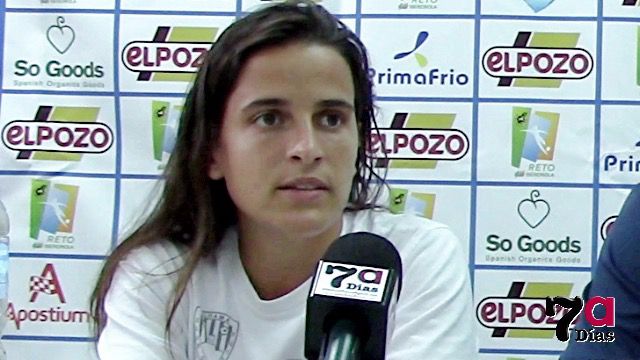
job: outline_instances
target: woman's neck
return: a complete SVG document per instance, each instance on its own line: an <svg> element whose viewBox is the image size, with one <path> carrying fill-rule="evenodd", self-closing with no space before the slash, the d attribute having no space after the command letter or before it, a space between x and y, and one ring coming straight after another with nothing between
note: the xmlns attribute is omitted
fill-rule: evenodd
<svg viewBox="0 0 640 360"><path fill-rule="evenodd" d="M301 285L312 276L318 262L328 247L340 234L343 222L339 221L327 229L317 234L300 235L278 231L247 229L239 225L239 251L243 266L255 290L261 299L271 300L287 294Z"/></svg>

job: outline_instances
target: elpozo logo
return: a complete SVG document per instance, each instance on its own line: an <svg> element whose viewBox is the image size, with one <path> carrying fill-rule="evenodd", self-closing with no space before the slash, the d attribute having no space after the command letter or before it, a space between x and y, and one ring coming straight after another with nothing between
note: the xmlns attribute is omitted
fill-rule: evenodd
<svg viewBox="0 0 640 360"><path fill-rule="evenodd" d="M107 124L97 122L100 107L82 107L50 106L40 105L33 120L13 120L2 128L2 142L8 148L18 152L16 158L20 160L43 160L80 161L83 154L97 154L106 152L112 146L114 137L111 129Z"/></svg>
<svg viewBox="0 0 640 360"><path fill-rule="evenodd" d="M390 211L395 214L405 213L412 214L430 219L433 219L436 199L436 194L411 191L407 189L394 187L390 189L389 206Z"/></svg>
<svg viewBox="0 0 640 360"><path fill-rule="evenodd" d="M519 32L512 46L502 46L492 47L484 53L482 61L484 71L490 76L499 79L498 86L503 87L509 86L518 87L551 88L559 88L564 80L570 81L583 79L589 76L593 68L593 58L587 50L577 47L580 33Z"/></svg>
<svg viewBox="0 0 640 360"><path fill-rule="evenodd" d="M73 58L73 47L76 42L76 32L63 16L58 16L53 24L49 26L43 35L43 39L48 45L47 47L55 51L56 55L45 62L32 61L27 59L15 60L13 74L21 78L14 80L14 85L20 87L27 86L31 87L36 86L60 89L105 88L105 83L101 80L105 77L104 66L97 60L93 60L88 63L76 63L67 60Z"/></svg>
<svg viewBox="0 0 640 360"><path fill-rule="evenodd" d="M24 322L25 323L84 323L88 324L90 316L87 310L73 309L66 309L66 299L63 287L54 265L51 263L47 263L40 274L31 276L29 283L29 304L36 304L44 297L57 301L58 305L46 308L30 306L24 309L16 308L13 302L8 303L7 314L9 320L15 324L16 330L20 330Z"/></svg>
<svg viewBox="0 0 640 360"><path fill-rule="evenodd" d="M420 31L417 35L413 47L409 50L405 50L394 55L394 65L384 70L372 68L369 69L369 74L375 85L392 85L405 86L409 85L428 86L467 86L469 83L469 75L452 68L448 68L435 67L423 53L422 49L430 36L430 33L426 31Z"/></svg>
<svg viewBox="0 0 640 360"><path fill-rule="evenodd" d="M122 52L122 62L127 69L138 74L137 81L160 81L187 82L191 81L202 64L207 52L211 47L218 33L218 27L182 27L158 26L152 41L132 41L125 46Z"/></svg>
<svg viewBox="0 0 640 360"><path fill-rule="evenodd" d="M536 111L528 107L513 107L512 112L512 154L511 165L517 169L515 177L553 177L556 167L553 161L555 152L558 129L560 117L560 113Z"/></svg>
<svg viewBox="0 0 640 360"><path fill-rule="evenodd" d="M530 196L519 201L515 209L519 217L530 230L523 231L519 234L505 236L493 232L487 235L484 249L486 250L485 259L487 263L498 264L522 264L542 266L569 265L574 265L582 263L581 255L583 250L581 242L568 234L549 236L538 229L552 213L551 205L542 195L539 190L532 190Z"/></svg>
<svg viewBox="0 0 640 360"><path fill-rule="evenodd" d="M31 194L30 237L33 241L32 248L63 249L73 249L75 246L75 237L73 233L77 203L79 192L79 187L74 185L55 183L45 180L37 180L32 180Z"/></svg>
<svg viewBox="0 0 640 360"><path fill-rule="evenodd" d="M476 316L481 325L493 330L491 336L501 338L505 337L520 338L552 339L555 335L555 330L559 321L569 310L557 305L556 314L552 316L546 315L546 297L568 297L574 285L570 283L538 282L530 282L514 281L505 296L493 296L483 298L478 304L476 310Z"/></svg>
<svg viewBox="0 0 640 360"><path fill-rule="evenodd" d="M435 169L438 161L455 161L463 158L469 150L469 140L466 134L461 130L452 127L457 114L423 113L396 113L389 128L380 128L378 133L372 133L369 145L369 153L377 159L374 166L378 167L424 169Z"/></svg>

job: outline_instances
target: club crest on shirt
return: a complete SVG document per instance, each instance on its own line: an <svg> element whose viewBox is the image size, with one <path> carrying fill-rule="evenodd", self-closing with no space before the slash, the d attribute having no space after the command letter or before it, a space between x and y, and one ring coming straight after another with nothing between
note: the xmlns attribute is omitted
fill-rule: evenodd
<svg viewBox="0 0 640 360"><path fill-rule="evenodd" d="M228 360L237 340L239 326L239 322L235 320L226 314L218 312L204 311L198 306L194 313L194 338L195 343L194 350L196 355L195 360Z"/></svg>

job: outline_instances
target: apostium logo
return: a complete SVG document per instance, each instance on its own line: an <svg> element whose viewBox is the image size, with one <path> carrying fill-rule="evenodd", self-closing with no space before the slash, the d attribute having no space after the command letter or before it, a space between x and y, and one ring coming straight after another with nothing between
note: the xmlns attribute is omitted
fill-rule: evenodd
<svg viewBox="0 0 640 360"><path fill-rule="evenodd" d="M40 275L34 275L29 278L29 287L28 308L21 309L16 307L13 302L8 303L7 314L9 320L15 324L16 330L20 330L24 323L49 323L53 324L72 323L84 323L88 324L90 315L87 310L73 309L67 309L67 301L61 279L53 263L46 263ZM39 307L34 307L40 303L45 303L51 305L47 308Z"/></svg>
<svg viewBox="0 0 640 360"><path fill-rule="evenodd" d="M104 153L112 146L114 139L113 133L110 127L103 123L97 122L100 107L76 107L40 105L37 110L33 120L15 120L8 123L2 130L2 142L8 148L17 152L16 159L21 160L46 160L69 161L80 161L83 154L91 154Z"/></svg>
<svg viewBox="0 0 640 360"><path fill-rule="evenodd" d="M46 180L36 180L32 180L31 195L31 209L30 238L34 240L33 248L73 249L75 241L73 233L75 215L77 206L79 187L74 185L56 183Z"/></svg>
<svg viewBox="0 0 640 360"><path fill-rule="evenodd" d="M512 112L512 152L511 165L517 169L515 177L553 177L555 169L554 159L560 114L553 112L535 111L531 108L527 107L513 107Z"/></svg>
<svg viewBox="0 0 640 360"><path fill-rule="evenodd" d="M504 87L559 88L564 81L573 81L583 79L589 76L593 69L593 58L587 50L577 47L578 41L580 37L580 33L529 32L523 31L518 33L512 46L501 46L493 47L486 51L482 61L484 70L488 75L499 79L497 86Z"/></svg>
<svg viewBox="0 0 640 360"><path fill-rule="evenodd" d="M439 161L453 161L461 159L466 155L469 149L469 140L466 134L461 130L452 127L457 114L435 113L406 113L400 112L395 114L389 128L381 128L379 133L372 133L371 138L369 152L378 159L375 164L376 167L427 169L434 169Z"/></svg>
<svg viewBox="0 0 640 360"><path fill-rule="evenodd" d="M187 82L192 80L195 73L203 62L207 52L215 40L218 33L218 27L183 27L159 26L151 41L132 41L125 46L122 52L122 62L127 69L138 74L137 81L156 81Z"/></svg>

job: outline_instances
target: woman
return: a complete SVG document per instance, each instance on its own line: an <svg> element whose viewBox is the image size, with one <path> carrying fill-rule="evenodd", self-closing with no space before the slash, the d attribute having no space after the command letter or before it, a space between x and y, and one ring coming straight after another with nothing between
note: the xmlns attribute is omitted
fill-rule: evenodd
<svg viewBox="0 0 640 360"><path fill-rule="evenodd" d="M459 241L445 226L409 215L392 215L372 208L377 194L369 185L374 173L366 150L374 118L366 51L357 37L329 13L308 1L291 1L250 14L227 29L210 50L187 98L174 151L165 172L166 182L161 200L148 220L116 249L106 262L92 298L92 310L97 323L98 351L102 359L303 359L305 304L314 268L329 244L343 234L367 230L389 239L397 247L404 265L403 291L397 305L396 324L387 353L387 359L469 359L475 357L470 287Z"/></svg>

